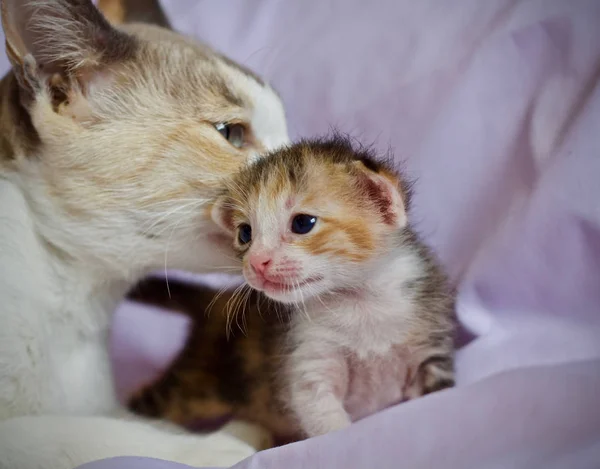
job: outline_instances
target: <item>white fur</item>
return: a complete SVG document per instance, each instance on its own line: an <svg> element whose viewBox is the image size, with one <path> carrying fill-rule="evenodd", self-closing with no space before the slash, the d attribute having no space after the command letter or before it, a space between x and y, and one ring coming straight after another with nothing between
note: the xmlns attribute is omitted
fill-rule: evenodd
<svg viewBox="0 0 600 469"><path fill-rule="evenodd" d="M96 459L127 455L136 455L168 459L197 466L229 466L254 453L264 436L257 428L237 423L207 437L179 434L166 427L158 428L132 416L117 417L119 406L115 396L108 352L108 336L111 314L126 291L147 272L162 268L191 269L200 272L231 264L230 253L222 251L211 242L201 218L202 193L193 194L191 210L185 201L165 200L166 205L141 210L136 204L146 196L149 186L142 177L137 186L124 184L103 205L86 196L94 215L86 221L65 213L60 194L52 193L52 184L46 178L56 170L41 156L20 158L17 171L0 172L0 406L0 469L68 469ZM260 100L265 99L271 121L260 127L268 147L287 140L285 125L274 123L284 118L281 106L270 89L264 87L261 92L252 89L246 93L256 98L255 109L261 109ZM48 121L60 125L67 121L56 116L42 96L31 117L49 149L76 126L66 123L64 131L44 134ZM154 239L143 236L140 232L158 224L162 235ZM184 172L211 178L200 162ZM115 165L105 169L119 176L120 167ZM83 181L77 189L83 195L88 188ZM90 139L89 145L103 146L103 141Z"/></svg>
<svg viewBox="0 0 600 469"><path fill-rule="evenodd" d="M255 103L260 102L260 107L255 107L251 122L253 131L256 139L261 142L265 149L271 151L289 143L286 120L282 118L285 114L283 103L267 83L265 86L258 83L250 77L241 73L234 68L224 63L219 63L219 68L222 73L235 83L235 88L243 89L248 95L251 101Z"/></svg>
<svg viewBox="0 0 600 469"><path fill-rule="evenodd" d="M36 236L30 211L20 190L11 182L0 178L0 206L3 212L0 227L0 243L1 271L0 296L2 303L0 313L0 418L5 420L0 423L0 468L13 469L44 468L65 469L100 458L122 455L140 455L171 459L195 465L232 464L255 452L251 446L223 433L206 437L170 435L149 425L107 418L85 416L114 412L117 407L106 342L111 312L126 290L126 283L113 284L95 279L86 271L69 271ZM61 416L8 418L31 414L65 414Z"/></svg>
<svg viewBox="0 0 600 469"><path fill-rule="evenodd" d="M0 422L0 469L71 469L83 463L104 458L124 455L150 457L167 460L174 460L184 464L208 466L230 466L253 453L254 449L231 436L228 429L203 437L170 431L166 428L155 428L147 422L130 421L107 417L47 416L27 416Z"/></svg>
<svg viewBox="0 0 600 469"><path fill-rule="evenodd" d="M363 360L387 354L393 346L408 343L418 325L415 321L413 297L402 285L407 281L416 279L422 271L421 260L411 250L390 255L391 259L372 270L374 274L353 297L337 295L333 298L311 299L299 307L301 311L296 315L291 331L293 350L288 363L288 381L290 385L290 407L299 419L302 427L311 437L341 429L349 425L351 420L344 406L342 395L346 392L338 389L336 393L333 387L348 380L344 376L348 374L346 358L349 353Z"/></svg>

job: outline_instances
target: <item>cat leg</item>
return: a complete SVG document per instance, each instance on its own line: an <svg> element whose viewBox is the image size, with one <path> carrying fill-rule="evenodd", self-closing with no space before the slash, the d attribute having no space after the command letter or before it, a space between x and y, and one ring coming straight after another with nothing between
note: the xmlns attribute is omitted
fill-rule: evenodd
<svg viewBox="0 0 600 469"><path fill-rule="evenodd" d="M209 389L202 386L211 381L209 377L201 378L197 376L184 373L180 375L174 369L168 371L154 383L140 390L131 397L128 404L129 409L139 415L155 419L164 419L182 425L188 424L196 420L222 419L234 415L234 407ZM260 426L237 420L232 420L221 429L235 436L258 450L266 449L273 446L272 436ZM187 381L186 376L192 381Z"/></svg>
<svg viewBox="0 0 600 469"><path fill-rule="evenodd" d="M194 466L228 467L252 455L255 449L228 433L226 429L205 436L173 431L152 425L147 422L132 419L126 420L108 417L42 416L29 416L14 418L0 422L0 469L72 469L78 465L100 459L121 456L141 456L169 460Z"/></svg>
<svg viewBox="0 0 600 469"><path fill-rule="evenodd" d="M195 420L204 419L216 419L229 416L233 411L232 405L219 398L202 386L207 382L201 379L195 380L191 376L192 382L185 378L185 374L178 374L176 368L166 372L155 382L137 392L129 399L128 408L134 413L151 418L163 418L181 425L187 424Z"/></svg>

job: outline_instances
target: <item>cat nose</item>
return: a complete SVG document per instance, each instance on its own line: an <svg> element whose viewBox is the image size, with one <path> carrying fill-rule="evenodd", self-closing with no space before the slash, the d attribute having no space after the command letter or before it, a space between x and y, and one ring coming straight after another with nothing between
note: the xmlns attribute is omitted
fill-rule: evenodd
<svg viewBox="0 0 600 469"><path fill-rule="evenodd" d="M272 260L271 256L264 254L253 254L249 260L250 264L255 271L260 274L264 274L266 270L269 266L271 264Z"/></svg>

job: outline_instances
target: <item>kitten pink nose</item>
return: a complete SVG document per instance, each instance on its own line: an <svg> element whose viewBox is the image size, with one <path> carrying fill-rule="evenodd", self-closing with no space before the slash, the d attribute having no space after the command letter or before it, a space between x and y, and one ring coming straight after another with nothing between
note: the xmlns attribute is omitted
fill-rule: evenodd
<svg viewBox="0 0 600 469"><path fill-rule="evenodd" d="M266 270L272 262L272 259L270 255L257 253L258 254L252 254L249 260L250 264L255 271L260 274L264 274Z"/></svg>

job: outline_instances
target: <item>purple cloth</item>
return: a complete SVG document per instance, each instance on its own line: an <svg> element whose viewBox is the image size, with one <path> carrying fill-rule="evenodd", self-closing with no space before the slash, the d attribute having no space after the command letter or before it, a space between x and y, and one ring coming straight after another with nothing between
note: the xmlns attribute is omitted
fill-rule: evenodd
<svg viewBox="0 0 600 469"><path fill-rule="evenodd" d="M436 249L459 286L458 310L461 322L476 338L457 353L457 388L394 407L354 425L345 431L260 453L235 467L241 468L457 468L598 468L600 463L600 86L600 2L593 0L501 0L448 2L444 0L305 0L299 3L276 0L231 0L227 2L165 1L175 27L208 41L272 81L286 102L292 138L322 134L333 125L385 150L391 146L417 182L412 218L421 232ZM114 326L114 350L120 394L124 395L156 374L180 348L186 323L177 316L126 305L118 312ZM101 462L84 466L88 469L152 468L176 469L182 466L135 458Z"/></svg>

